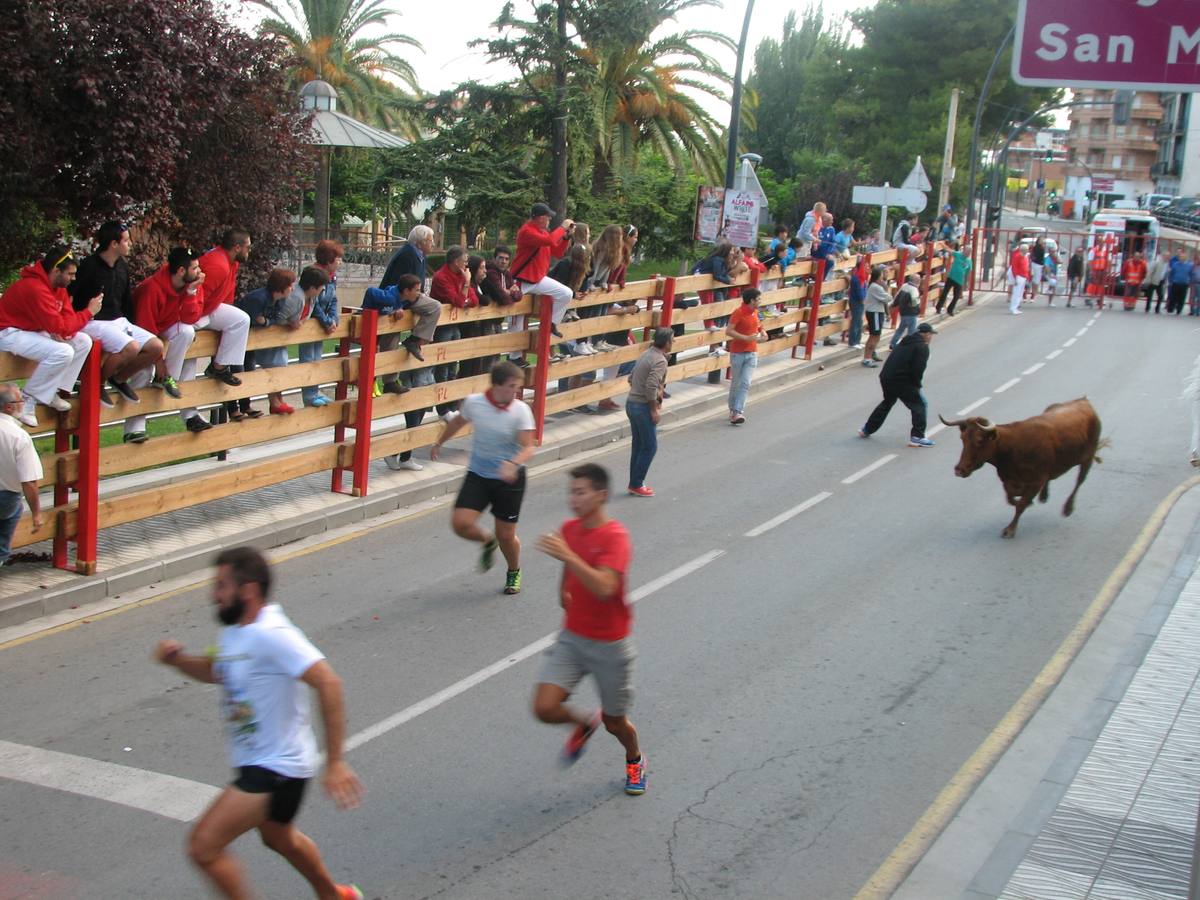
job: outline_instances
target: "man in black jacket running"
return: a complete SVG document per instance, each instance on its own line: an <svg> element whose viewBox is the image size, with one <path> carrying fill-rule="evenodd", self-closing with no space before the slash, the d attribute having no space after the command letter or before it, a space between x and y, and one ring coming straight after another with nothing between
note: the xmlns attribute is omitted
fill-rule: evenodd
<svg viewBox="0 0 1200 900"><path fill-rule="evenodd" d="M897 400L901 401L911 411L912 425L908 446L918 448L933 447L935 442L925 437L927 404L921 389L923 376L929 357L929 345L936 330L928 323L921 323L915 333L904 338L888 357L879 376L884 398L873 411L866 423L858 432L859 437L867 438L880 428Z"/></svg>

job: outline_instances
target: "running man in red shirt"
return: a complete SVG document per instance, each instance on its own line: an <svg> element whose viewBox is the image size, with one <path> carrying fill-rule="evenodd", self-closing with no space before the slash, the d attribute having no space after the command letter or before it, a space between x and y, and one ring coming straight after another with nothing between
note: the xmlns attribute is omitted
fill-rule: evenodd
<svg viewBox="0 0 1200 900"><path fill-rule="evenodd" d="M626 595L628 566L632 555L630 536L624 526L606 513L610 477L605 469L589 462L570 470L569 506L576 517L565 522L559 533L543 535L538 541L539 549L565 564L559 599L565 611L564 624L556 642L547 651L534 696L533 711L538 719L549 724L571 724L575 727L563 750L563 763L570 765L580 757L588 740L602 725L622 743L626 756L625 792L635 796L645 793L647 760L640 748L638 734L627 714L632 704L632 667L636 655L631 636L631 611ZM580 680L590 673L597 679L602 708L589 715L565 705Z"/></svg>

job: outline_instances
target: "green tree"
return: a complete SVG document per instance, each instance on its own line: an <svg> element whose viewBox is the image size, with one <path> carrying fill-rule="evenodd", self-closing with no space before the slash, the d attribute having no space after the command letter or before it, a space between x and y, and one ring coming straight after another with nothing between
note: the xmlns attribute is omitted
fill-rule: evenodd
<svg viewBox="0 0 1200 900"><path fill-rule="evenodd" d="M412 138L417 138L416 122L403 112L404 86L419 93L416 75L410 63L399 54L401 48L421 49L419 42L404 34L389 30L391 18L396 14L386 0L249 0L270 14L259 26L262 33L278 37L288 44L296 61L292 74L295 88L310 80L320 78L332 84L339 92L339 102L347 114L382 127L401 132Z"/></svg>

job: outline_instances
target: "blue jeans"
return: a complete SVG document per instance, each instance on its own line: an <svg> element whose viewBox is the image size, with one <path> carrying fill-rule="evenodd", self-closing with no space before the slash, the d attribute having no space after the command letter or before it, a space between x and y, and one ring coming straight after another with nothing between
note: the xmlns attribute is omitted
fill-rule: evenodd
<svg viewBox="0 0 1200 900"><path fill-rule="evenodd" d="M649 404L643 402L626 400L626 413L631 425L632 441L629 484L630 488L644 487L644 481L657 450L656 425L651 417Z"/></svg>
<svg viewBox="0 0 1200 900"><path fill-rule="evenodd" d="M915 333L918 326L918 315L901 315L899 319L899 324L890 342L890 348L894 349L905 336Z"/></svg>
<svg viewBox="0 0 1200 900"><path fill-rule="evenodd" d="M23 512L22 494L18 492L0 490L0 564L4 563L11 554L11 539Z"/></svg>
<svg viewBox="0 0 1200 900"><path fill-rule="evenodd" d="M302 363L318 361L322 358L323 348L323 341L303 343L298 345L298 362ZM317 386L307 386L302 389L302 398L304 406L311 406L318 396L319 391Z"/></svg>
<svg viewBox="0 0 1200 900"><path fill-rule="evenodd" d="M849 299L849 309L850 319L848 333L848 340L849 344L853 345L861 343L862 336L863 320L865 301Z"/></svg>
<svg viewBox="0 0 1200 900"><path fill-rule="evenodd" d="M729 354L732 377L729 395L729 410L734 413L743 413L754 371L757 366L758 358L756 352L737 352Z"/></svg>

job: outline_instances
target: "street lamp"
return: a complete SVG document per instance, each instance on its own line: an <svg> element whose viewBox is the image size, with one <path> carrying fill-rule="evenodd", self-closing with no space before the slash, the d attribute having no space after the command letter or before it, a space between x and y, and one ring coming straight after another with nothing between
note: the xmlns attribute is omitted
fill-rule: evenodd
<svg viewBox="0 0 1200 900"><path fill-rule="evenodd" d="M725 180L725 186L728 190L734 186L734 174L737 157L737 147L739 139L741 98L742 94L742 69L748 34L748 30L754 6L754 0L747 0L741 36L737 51L733 94L731 102L731 116L729 128Z"/></svg>

